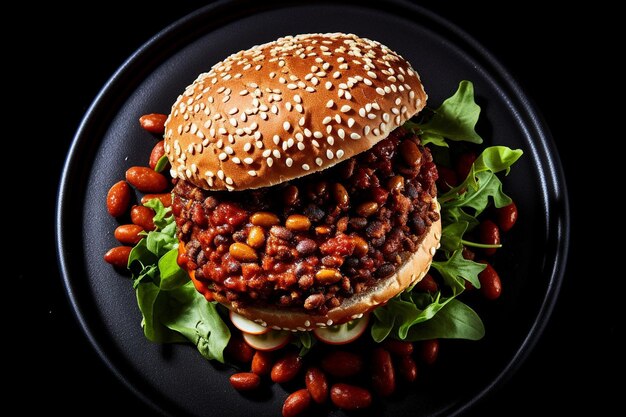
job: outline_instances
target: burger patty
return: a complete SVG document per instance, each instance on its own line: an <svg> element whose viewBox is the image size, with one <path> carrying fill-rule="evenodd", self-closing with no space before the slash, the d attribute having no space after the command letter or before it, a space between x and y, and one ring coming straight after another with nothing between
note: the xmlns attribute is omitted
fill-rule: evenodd
<svg viewBox="0 0 626 417"><path fill-rule="evenodd" d="M235 192L207 191L179 179L173 191L173 210L178 228L178 237L186 248L179 261L212 291L221 293L234 305L244 307L248 305L301 308L313 314L324 314L341 303L344 298L363 291L378 281L392 275L418 247L432 223L439 219L435 202L437 172L430 151L421 145L418 137L399 127L369 150L326 170L271 187Z"/></svg>

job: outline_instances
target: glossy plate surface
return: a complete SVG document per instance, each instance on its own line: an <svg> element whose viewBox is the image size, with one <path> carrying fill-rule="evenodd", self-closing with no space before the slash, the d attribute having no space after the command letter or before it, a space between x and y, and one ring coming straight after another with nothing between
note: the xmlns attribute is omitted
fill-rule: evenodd
<svg viewBox="0 0 626 417"><path fill-rule="evenodd" d="M130 281L102 261L102 255L116 243L112 233L118 223L107 214L104 200L109 186L123 178L125 170L132 165L145 165L155 140L139 127L137 120L142 114L154 112L167 113L178 94L202 72L231 53L290 34L313 32L350 32L378 40L403 55L419 71L433 107L454 92L460 80L473 80L477 99L483 110L478 130L488 145L500 144L523 149L525 154L505 181L505 188L517 203L521 219L505 240L507 247L495 261L503 281L504 293L496 303L472 303L484 320L488 334L482 342L446 342L437 369L415 387L402 389L375 410L377 416L423 416L455 414L473 403L514 371L537 340L556 300L567 253L569 223L566 191L558 158L546 127L508 73L483 49L455 27L420 8L401 2L377 2L379 9L340 2L296 5L246 6L226 1L205 7L158 34L127 61L104 88L84 118L68 156L58 200L57 237L60 263L69 297L86 335L112 370L139 396L166 414L202 416L209 415L234 416L278 416L286 394L278 384L257 395L243 397L228 385L230 370L205 361L192 346L159 346L144 339L140 325L141 317ZM345 415L335 410L330 415Z"/></svg>

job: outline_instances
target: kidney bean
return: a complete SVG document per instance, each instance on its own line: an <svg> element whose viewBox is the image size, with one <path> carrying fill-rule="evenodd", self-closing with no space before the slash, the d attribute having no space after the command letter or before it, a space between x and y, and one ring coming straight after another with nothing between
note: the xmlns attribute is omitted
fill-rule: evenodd
<svg viewBox="0 0 626 417"><path fill-rule="evenodd" d="M399 371L401 375L406 381L411 382L415 381L417 377L417 372L418 372L416 363L411 355L407 355L400 358L400 362Z"/></svg>
<svg viewBox="0 0 626 417"><path fill-rule="evenodd" d="M469 152L461 155L458 159L455 167L458 180L461 181L465 180L469 173L472 165L478 156L474 152Z"/></svg>
<svg viewBox="0 0 626 417"><path fill-rule="evenodd" d="M404 188L404 177L398 175L389 179L387 183L387 189L391 192L401 192Z"/></svg>
<svg viewBox="0 0 626 417"><path fill-rule="evenodd" d="M138 234L144 230L141 226L133 224L127 224L125 225L121 225L116 228L114 232L114 235L117 240L126 245L134 245L138 243L138 242L144 237Z"/></svg>
<svg viewBox="0 0 626 417"><path fill-rule="evenodd" d="M422 342L420 354L422 361L429 365L434 364L438 356L439 347L439 343L438 339L432 339L430 340L426 340Z"/></svg>
<svg viewBox="0 0 626 417"><path fill-rule="evenodd" d="M367 389L343 383L338 383L333 385L330 391L331 402L340 409L349 410L353 410L370 407L372 400L372 395Z"/></svg>
<svg viewBox="0 0 626 417"><path fill-rule="evenodd" d="M141 201L143 205L144 204L149 201L153 199L159 199L164 206L165 207L170 207L172 204L172 194L170 193L161 193L159 194L146 194L142 197Z"/></svg>
<svg viewBox="0 0 626 417"><path fill-rule="evenodd" d="M326 376L323 371L316 367L312 367L307 370L305 377L305 383L308 390L310 394L312 399L317 403L321 404L325 402L328 396L328 384Z"/></svg>
<svg viewBox="0 0 626 417"><path fill-rule="evenodd" d="M336 269L332 268L324 268L316 271L315 277L317 282L323 285L327 285L335 283L341 280L342 276L340 271Z"/></svg>
<svg viewBox="0 0 626 417"><path fill-rule="evenodd" d="M415 167L419 165L421 161L422 155L417 146L412 140L404 140L398 147L401 155L404 161L408 166Z"/></svg>
<svg viewBox="0 0 626 417"><path fill-rule="evenodd" d="M438 174L438 178L437 183L439 191L447 191L458 184L457 176L455 171L451 169L444 166L437 166Z"/></svg>
<svg viewBox="0 0 626 417"><path fill-rule="evenodd" d="M413 344L410 342L397 340L395 339L388 338L384 341L383 346L384 348L394 354L400 356L404 356L412 354L414 349Z"/></svg>
<svg viewBox="0 0 626 417"><path fill-rule="evenodd" d="M486 264L486 267L478 276L481 286L481 292L486 298L490 300L494 300L500 297L502 289L501 281L498 274L494 268L488 263L483 261L482 263Z"/></svg>
<svg viewBox="0 0 626 417"><path fill-rule="evenodd" d="M372 373L372 385L375 391L381 396L385 397L391 395L395 389L395 375L390 353L385 348L375 348L372 354L372 361L371 365Z"/></svg>
<svg viewBox="0 0 626 417"><path fill-rule="evenodd" d="M131 219L132 223L141 226L144 230L148 231L152 231L156 229L153 220L155 214L154 210L148 207L136 205L131 208Z"/></svg>
<svg viewBox="0 0 626 417"><path fill-rule="evenodd" d="M294 417L303 413L310 405L311 397L307 389L301 389L296 391L288 396L283 405L282 412L283 417Z"/></svg>
<svg viewBox="0 0 626 417"><path fill-rule="evenodd" d="M333 186L333 195L338 205L342 208L347 208L349 203L349 195L345 187L340 183L334 183Z"/></svg>
<svg viewBox="0 0 626 417"><path fill-rule="evenodd" d="M462 255L464 259L471 260L473 261L475 258L475 253L470 249L466 246L463 246Z"/></svg>
<svg viewBox="0 0 626 417"><path fill-rule="evenodd" d="M259 226L268 227L279 224L280 222L279 218L275 214L268 212L255 212L250 218L250 222L254 225Z"/></svg>
<svg viewBox="0 0 626 417"><path fill-rule="evenodd" d="M518 211L516 206L513 201L512 203L506 206L499 208L495 210L496 214L496 218L498 225L502 231L507 232L513 227L517 220L518 216Z"/></svg>
<svg viewBox="0 0 626 417"><path fill-rule="evenodd" d="M107 210L111 216L116 217L124 215L129 205L131 198L131 189L126 181L119 181L110 188L107 194Z"/></svg>
<svg viewBox="0 0 626 417"><path fill-rule="evenodd" d="M225 350L226 354L233 359L238 362L243 363L249 363L252 361L255 351L252 347L245 342L241 336L236 335L232 335L229 341Z"/></svg>
<svg viewBox="0 0 626 417"><path fill-rule="evenodd" d="M498 227L493 221L489 220L484 220L480 225L478 230L480 242L484 244L495 245L500 245L500 235ZM496 248L483 248L483 252L487 255L492 255L496 253Z"/></svg>
<svg viewBox="0 0 626 417"><path fill-rule="evenodd" d="M283 194L282 195L284 204L289 207L293 206L297 203L299 195L299 189L294 185L289 185L283 190Z"/></svg>
<svg viewBox="0 0 626 417"><path fill-rule="evenodd" d="M272 368L272 356L270 352L256 351L252 359L251 368L252 372L258 375L266 375L270 373Z"/></svg>
<svg viewBox="0 0 626 417"><path fill-rule="evenodd" d="M147 167L136 166L129 168L126 172L126 180L132 185L140 191L146 193L159 193L166 189L168 185L166 177L159 173Z"/></svg>
<svg viewBox="0 0 626 417"><path fill-rule="evenodd" d="M298 214L291 214L287 219L285 225L289 230L296 231L307 231L311 226L310 220L306 216Z"/></svg>
<svg viewBox="0 0 626 417"><path fill-rule="evenodd" d="M245 372L232 374L229 379L231 384L236 390L241 391L246 391L255 389L259 387L261 381L259 375L253 373Z"/></svg>
<svg viewBox="0 0 626 417"><path fill-rule="evenodd" d="M259 248L264 245L265 241L265 234L263 228L259 226L254 226L250 228L247 239L247 244L251 247L255 248Z"/></svg>
<svg viewBox="0 0 626 417"><path fill-rule="evenodd" d="M139 121L142 128L152 133L159 134L163 134L165 129L164 125L168 115L163 114L153 113L151 114L147 114L140 117Z"/></svg>
<svg viewBox="0 0 626 417"><path fill-rule="evenodd" d="M415 286L417 290L425 292L434 293L438 290L438 285L434 278L430 274L426 274Z"/></svg>
<svg viewBox="0 0 626 417"><path fill-rule="evenodd" d="M369 247L368 243L364 239L357 235L351 237L355 245L354 254L355 255L359 257L363 257L363 256L367 255L368 251L369 251Z"/></svg>
<svg viewBox="0 0 626 417"><path fill-rule="evenodd" d="M164 146L164 142L165 141L161 140L154 146L151 152L149 159L149 164L150 168L154 170L158 162L165 153Z"/></svg>
<svg viewBox="0 0 626 417"><path fill-rule="evenodd" d="M132 247L128 246L119 246L111 249L104 255L104 260L115 267L120 268L127 268L128 260Z"/></svg>
<svg viewBox="0 0 626 417"><path fill-rule="evenodd" d="M357 213L361 216L364 217L368 217L374 214L378 211L379 207L378 203L374 201L368 201L370 202L365 202L359 205L356 209Z"/></svg>
<svg viewBox="0 0 626 417"><path fill-rule="evenodd" d="M255 250L246 244L237 242L230 245L229 250L230 255L237 260L241 262L253 262L257 260L258 256Z"/></svg>
<svg viewBox="0 0 626 417"><path fill-rule="evenodd" d="M285 383L293 379L299 372L302 366L302 359L297 352L289 352L282 358L275 362L272 368L270 376L272 381L276 383Z"/></svg>
<svg viewBox="0 0 626 417"><path fill-rule="evenodd" d="M362 357L356 353L348 351L336 350L332 350L323 357L321 361L321 366L324 371L333 376L342 378L355 375L361 371L364 363Z"/></svg>

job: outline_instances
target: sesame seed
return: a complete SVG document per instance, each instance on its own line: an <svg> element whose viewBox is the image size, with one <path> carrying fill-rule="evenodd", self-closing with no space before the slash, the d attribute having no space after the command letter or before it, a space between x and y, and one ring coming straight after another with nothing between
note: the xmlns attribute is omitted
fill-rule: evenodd
<svg viewBox="0 0 626 417"><path fill-rule="evenodd" d="M281 155L280 151L278 149L274 149L272 152L272 154L275 158L280 159Z"/></svg>
<svg viewBox="0 0 626 417"><path fill-rule="evenodd" d="M252 170L251 170L247 172L248 174L249 175L253 177L255 177L257 175L256 171Z"/></svg>
<svg viewBox="0 0 626 417"><path fill-rule="evenodd" d="M231 160L232 162L236 164L240 164L241 162L241 160L237 157L233 157Z"/></svg>
<svg viewBox="0 0 626 417"><path fill-rule="evenodd" d="M397 99L396 97L395 104L397 106L399 106L401 103L401 99L399 96Z"/></svg>
<svg viewBox="0 0 626 417"><path fill-rule="evenodd" d="M296 104L295 108L297 112L302 113L304 112L303 106L300 104Z"/></svg>
<svg viewBox="0 0 626 417"><path fill-rule="evenodd" d="M285 131L289 131L291 127L290 123L287 121L286 120L283 124L283 127Z"/></svg>
<svg viewBox="0 0 626 417"><path fill-rule="evenodd" d="M243 161L244 163L249 165L253 163L254 162L253 158L249 157L245 157Z"/></svg>
<svg viewBox="0 0 626 417"><path fill-rule="evenodd" d="M384 97L385 93L385 92L383 88L378 87L377 86L376 91L379 95L383 95Z"/></svg>
<svg viewBox="0 0 626 417"><path fill-rule="evenodd" d="M290 148L294 145L295 142L293 138L289 138L286 143L287 143L287 147Z"/></svg>
<svg viewBox="0 0 626 417"><path fill-rule="evenodd" d="M333 136L328 136L327 139L327 143L331 146L335 145L334 144L334 140Z"/></svg>
<svg viewBox="0 0 626 417"><path fill-rule="evenodd" d="M218 170L217 175L220 180L224 180L224 178L225 176L223 171L222 170Z"/></svg>
<svg viewBox="0 0 626 417"><path fill-rule="evenodd" d="M287 85L287 88L291 90L294 90L298 88L299 87L295 84L290 83L290 84Z"/></svg>
<svg viewBox="0 0 626 417"><path fill-rule="evenodd" d="M310 170L310 166L307 164L303 164L302 167L302 169L306 171Z"/></svg>
<svg viewBox="0 0 626 417"><path fill-rule="evenodd" d="M297 144L297 148L301 151L305 149L305 146L303 142L298 142Z"/></svg>
<svg viewBox="0 0 626 417"><path fill-rule="evenodd" d="M382 116L383 120L387 123L388 123L390 119L390 115L389 114L385 112Z"/></svg>
<svg viewBox="0 0 626 417"><path fill-rule="evenodd" d="M273 159L269 157L266 160L266 162L268 166L268 167L272 167L273 163Z"/></svg>
<svg viewBox="0 0 626 417"><path fill-rule="evenodd" d="M229 185L233 185L234 182L233 182L232 178L228 177L226 177L225 182Z"/></svg>
<svg viewBox="0 0 626 417"><path fill-rule="evenodd" d="M355 123L355 120L353 118L349 118L347 123L348 127L352 128Z"/></svg>
<svg viewBox="0 0 626 417"><path fill-rule="evenodd" d="M304 137L301 132L297 132L295 136L298 141L303 141L304 139Z"/></svg>
<svg viewBox="0 0 626 417"><path fill-rule="evenodd" d="M370 113L367 115L368 119L372 120L376 118L376 115L374 113Z"/></svg>
<svg viewBox="0 0 626 417"><path fill-rule="evenodd" d="M361 137L358 133L354 132L352 134L351 132L350 138L354 140L357 140L361 138Z"/></svg>
<svg viewBox="0 0 626 417"><path fill-rule="evenodd" d="M305 128L304 131L304 135L307 137L311 137L312 133L308 128Z"/></svg>
<svg viewBox="0 0 626 417"><path fill-rule="evenodd" d="M332 108L334 106L334 102L332 99L330 100L326 103L326 107L328 108Z"/></svg>
<svg viewBox="0 0 626 417"><path fill-rule="evenodd" d="M318 166L322 166L323 162L323 160L322 159L318 157L318 158L315 159L315 161Z"/></svg>
<svg viewBox="0 0 626 417"><path fill-rule="evenodd" d="M291 158L287 158L285 162L285 163L287 167L291 167L293 163L293 159Z"/></svg>
<svg viewBox="0 0 626 417"><path fill-rule="evenodd" d="M317 91L312 87L308 86L310 87L306 87L305 91L306 89L306 91L312 93Z"/></svg>
<svg viewBox="0 0 626 417"><path fill-rule="evenodd" d="M304 116L302 116L299 120L298 124L302 127L306 122L306 120Z"/></svg>
<svg viewBox="0 0 626 417"><path fill-rule="evenodd" d="M343 129L339 129L337 132L337 133L340 138L340 139L344 139L345 137L345 131Z"/></svg>
<svg viewBox="0 0 626 417"><path fill-rule="evenodd" d="M231 115L233 115L237 113L238 112L238 108L236 107L234 107L230 109L228 114Z"/></svg>
<svg viewBox="0 0 626 417"><path fill-rule="evenodd" d="M329 116L326 116L322 121L323 124L325 125L329 124L332 120L333 119Z"/></svg>
<svg viewBox="0 0 626 417"><path fill-rule="evenodd" d="M340 110L342 111L340 112L346 113L352 110L351 106L347 105L343 105L345 106L342 106Z"/></svg>
<svg viewBox="0 0 626 417"><path fill-rule="evenodd" d="M250 151L252 147L251 142L250 144L249 142L244 144L243 149L245 152L249 152Z"/></svg>
<svg viewBox="0 0 626 417"><path fill-rule="evenodd" d="M376 73L372 71L368 71L367 74L370 77L374 79L377 79L377 77Z"/></svg>
<svg viewBox="0 0 626 417"><path fill-rule="evenodd" d="M329 81L328 80L325 84L325 88L328 90L331 90L333 86L333 84Z"/></svg>
<svg viewBox="0 0 626 417"><path fill-rule="evenodd" d="M319 142L316 140L314 138L311 142L315 147L319 148L320 146Z"/></svg>
<svg viewBox="0 0 626 417"><path fill-rule="evenodd" d="M294 94L293 100L297 103L301 103L302 101L301 97L297 94L295 96Z"/></svg>
<svg viewBox="0 0 626 417"><path fill-rule="evenodd" d="M363 133L364 135L368 135L369 134L371 129L369 125L366 125L363 129Z"/></svg>
<svg viewBox="0 0 626 417"><path fill-rule="evenodd" d="M339 149L336 153L336 157L340 159L341 158L344 156L344 151L341 149Z"/></svg>
<svg viewBox="0 0 626 417"><path fill-rule="evenodd" d="M220 161L224 161L227 157L227 154L222 152L222 153L219 154L218 158Z"/></svg>
<svg viewBox="0 0 626 417"><path fill-rule="evenodd" d="M326 152L326 155L328 159L333 159L334 155L332 150L328 149Z"/></svg>
<svg viewBox="0 0 626 417"><path fill-rule="evenodd" d="M341 73L338 71L337 71L333 73L333 78L337 79L341 77Z"/></svg>
<svg viewBox="0 0 626 417"><path fill-rule="evenodd" d="M341 97L343 96L344 92L344 90L342 89L338 89L338 97L342 98Z"/></svg>
<svg viewBox="0 0 626 417"><path fill-rule="evenodd" d="M224 149L224 150L227 154L231 155L235 152L233 150L230 146L226 146Z"/></svg>

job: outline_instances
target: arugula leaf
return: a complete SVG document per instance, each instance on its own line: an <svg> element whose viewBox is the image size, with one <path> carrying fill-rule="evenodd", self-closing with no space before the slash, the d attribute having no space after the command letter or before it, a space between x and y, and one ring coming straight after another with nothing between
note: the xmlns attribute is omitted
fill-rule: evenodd
<svg viewBox="0 0 626 417"><path fill-rule="evenodd" d="M473 84L469 81L464 80L460 82L458 89L453 96L445 100L439 108L435 110L432 118L423 124L419 125L421 139L423 144L431 143L440 146L447 146L444 138L455 141L465 141L478 144L483 142L482 138L475 132L475 126L478 120L481 108L474 102L474 91Z"/></svg>
<svg viewBox="0 0 626 417"><path fill-rule="evenodd" d="M462 250L463 246L462 239L464 234L469 226L469 222L460 220L455 222L448 224L442 229L442 234L441 241L442 249L449 252L453 252L457 250Z"/></svg>
<svg viewBox="0 0 626 417"><path fill-rule="evenodd" d="M317 340L311 336L312 332L310 331L300 331L295 333L291 343L300 349L299 356L305 356L311 349L315 345Z"/></svg>
<svg viewBox="0 0 626 417"><path fill-rule="evenodd" d="M476 340L480 340L485 334L485 329L481 319L476 312L467 305L457 299L451 299L445 306L440 309L438 313L429 320L424 322L419 326L412 326L404 340L412 342L426 340L446 338Z"/></svg>
<svg viewBox="0 0 626 417"><path fill-rule="evenodd" d="M440 273L446 284L452 288L455 294L462 292L465 288L465 280L469 281L475 288L480 288L480 283L477 275L486 268L486 265L469 260L463 258L461 250L456 250L448 260L444 261L433 261L432 266Z"/></svg>

